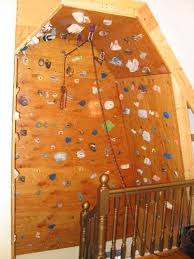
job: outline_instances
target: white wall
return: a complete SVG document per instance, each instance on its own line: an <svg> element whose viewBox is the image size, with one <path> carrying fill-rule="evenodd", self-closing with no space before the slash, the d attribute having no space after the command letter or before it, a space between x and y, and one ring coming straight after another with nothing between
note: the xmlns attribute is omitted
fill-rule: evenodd
<svg viewBox="0 0 194 259"><path fill-rule="evenodd" d="M160 25L161 29L163 32L167 40L181 64L194 88L194 35L193 31L194 25L194 0L145 0L148 4L156 19Z"/></svg>
<svg viewBox="0 0 194 259"><path fill-rule="evenodd" d="M13 75L13 59L14 37L15 15L16 5L15 0L2 0L0 7L1 41L0 39L0 68L1 73L0 96L1 125L0 130L0 145L1 149L0 168L1 179L0 184L0 224L1 228L0 233L0 258L5 259L11 259L11 177L11 137L12 97ZM146 0L159 23L170 45L174 51L182 66L191 82L194 88L194 35L193 31L194 25L194 0ZM64 258L72 259L77 258L77 250L75 249L62 250L56 252L50 251L39 254L19 256L16 258L21 259L31 259L29 258L46 259L52 258L60 259ZM192 117L192 125L194 119ZM194 125L192 130L194 133Z"/></svg>
<svg viewBox="0 0 194 259"><path fill-rule="evenodd" d="M0 47L0 69L1 73L0 82L0 147L0 177L1 175L0 184L0 259L11 259L11 152L12 144L11 146L12 128L12 104L13 82L14 55L15 41L15 36L16 0L3 0L0 4L0 22L1 26Z"/></svg>
<svg viewBox="0 0 194 259"><path fill-rule="evenodd" d="M160 25L161 29L179 61L186 74L192 85L194 90L194 32L193 34L194 28L194 0L145 0L144 2L148 3L149 6L155 17ZM189 111L190 124L191 128L191 132L194 133L194 115ZM193 155L194 153L194 141L193 143Z"/></svg>

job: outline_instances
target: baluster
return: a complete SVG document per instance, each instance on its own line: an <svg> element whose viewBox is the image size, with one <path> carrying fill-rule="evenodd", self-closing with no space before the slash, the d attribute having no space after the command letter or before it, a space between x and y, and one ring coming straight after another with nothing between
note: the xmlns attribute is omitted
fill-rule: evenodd
<svg viewBox="0 0 194 259"><path fill-rule="evenodd" d="M116 255L116 239L117 229L118 217L119 201L119 197L115 197L114 200L114 211L113 226L112 239L111 254L111 259L114 259Z"/></svg>
<svg viewBox="0 0 194 259"><path fill-rule="evenodd" d="M191 185L189 188L189 195L188 210L187 221L187 225L190 225L191 223L191 217L192 203L192 198L193 188Z"/></svg>
<svg viewBox="0 0 194 259"><path fill-rule="evenodd" d="M134 231L132 239L131 252L131 259L134 259L135 257L136 248L136 244L138 229L138 225L139 211L140 197L138 193L136 196L135 214L134 225Z"/></svg>
<svg viewBox="0 0 194 259"><path fill-rule="evenodd" d="M108 183L109 179L108 175L105 174L100 177L100 182L101 184L98 190L98 194L97 198L98 204L97 210L98 215L97 222L97 229L98 233L97 240L97 254L95 257L95 259L105 259L106 257L105 248L106 250L106 245L107 225L108 218L109 202L109 192Z"/></svg>
<svg viewBox="0 0 194 259"><path fill-rule="evenodd" d="M123 231L123 236L122 240L121 253L121 259L125 259L126 257L126 243L127 233L127 229L128 223L127 225L128 219L128 209L129 211L128 202L128 197L126 193L125 204L124 220Z"/></svg>
<svg viewBox="0 0 194 259"><path fill-rule="evenodd" d="M156 191L154 195L154 208L153 223L151 238L150 247L150 253L153 254L155 250L155 242L156 228L158 213L158 206L159 196L159 192Z"/></svg>
<svg viewBox="0 0 194 259"><path fill-rule="evenodd" d="M185 188L183 186L181 189L181 199L180 206L179 221L178 226L177 241L177 247L180 247L181 241L181 233L182 229L183 215L184 199Z"/></svg>
<svg viewBox="0 0 194 259"><path fill-rule="evenodd" d="M172 207L171 214L170 223L170 227L168 241L168 248L169 250L172 249L174 236L174 225L175 215L176 199L175 197L176 191L177 190L173 189L172 198Z"/></svg>
<svg viewBox="0 0 194 259"><path fill-rule="evenodd" d="M148 218L149 202L148 195L150 195L150 193L146 193L145 196L145 205L144 216L143 229L141 241L140 254L142 256L144 256L145 252L146 241L147 227Z"/></svg>
<svg viewBox="0 0 194 259"><path fill-rule="evenodd" d="M91 259L93 258L94 244L94 227L95 221L93 220L95 220L93 216L91 219L91 225L90 238L89 242L88 257L90 259L91 257Z"/></svg>
<svg viewBox="0 0 194 259"><path fill-rule="evenodd" d="M166 192L168 191L164 191L164 198L163 207L163 211L161 225L160 237L159 246L159 251L162 252L164 247L164 237L165 225L166 217L167 201L167 197Z"/></svg>
<svg viewBox="0 0 194 259"><path fill-rule="evenodd" d="M87 245L86 242L86 238L87 222L87 217L90 206L89 202L84 202L82 205L82 211L80 215L80 225L81 229L80 236L80 242L79 255L79 259L84 259L86 258L84 254L85 254L86 246Z"/></svg>
<svg viewBox="0 0 194 259"><path fill-rule="evenodd" d="M86 235L86 245L85 254L86 258L90 258L91 244L91 228L92 220L90 217L88 220Z"/></svg>

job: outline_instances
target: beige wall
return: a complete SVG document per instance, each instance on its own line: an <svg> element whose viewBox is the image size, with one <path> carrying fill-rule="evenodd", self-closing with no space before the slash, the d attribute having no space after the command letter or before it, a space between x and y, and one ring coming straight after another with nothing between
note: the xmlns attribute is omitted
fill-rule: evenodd
<svg viewBox="0 0 194 259"><path fill-rule="evenodd" d="M13 83L13 77L15 38L15 29L16 7L16 1L12 0L4 0L6 1L1 1L0 10L1 37L0 44L0 69L1 73L0 92L0 119L1 123L0 130L0 174L1 178L0 183L0 247L0 259L11 259L11 152L12 144L11 146L12 126L12 105Z"/></svg>

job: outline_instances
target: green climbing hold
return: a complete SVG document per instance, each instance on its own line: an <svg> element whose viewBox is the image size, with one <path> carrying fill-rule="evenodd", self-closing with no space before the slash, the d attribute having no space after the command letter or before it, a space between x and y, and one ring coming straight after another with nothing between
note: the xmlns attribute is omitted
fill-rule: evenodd
<svg viewBox="0 0 194 259"><path fill-rule="evenodd" d="M107 130L109 132L116 126L109 120L106 121L106 122L102 124L103 129Z"/></svg>

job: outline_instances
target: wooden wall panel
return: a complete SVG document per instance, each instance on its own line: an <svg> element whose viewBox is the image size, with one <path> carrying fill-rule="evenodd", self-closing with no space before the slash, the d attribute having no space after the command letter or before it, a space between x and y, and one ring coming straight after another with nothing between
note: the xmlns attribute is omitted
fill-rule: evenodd
<svg viewBox="0 0 194 259"><path fill-rule="evenodd" d="M66 41L58 38L47 43L41 40L39 44L29 47L25 54L19 53L17 108L21 118L16 123L18 138L16 145L16 168L19 173L16 182L16 220L17 250L18 254L72 246L79 243L79 216L82 200L88 200L94 205L99 176L106 171L110 176L110 187L122 187L121 181L113 154L120 168L128 167L130 168L120 170L126 186L171 181L183 178L183 173L176 117L172 91L172 83L168 74L151 76L143 76L116 80L117 73L119 73L118 79L127 74L116 69L110 70L109 59L106 58L102 66L97 64L98 75L101 91L102 103L103 107L106 101L111 101L115 105L110 110L105 109L105 118L110 128L110 139L108 139L102 126L104 122L98 97L92 60L91 49L89 43L72 54L67 60L67 65L74 70L73 76L65 78L68 93L67 107L61 110L59 105L61 94L60 89L64 79L63 52L72 50L75 46L75 38L69 37ZM149 41L150 59L154 69L157 63L163 65L163 62ZM40 58L51 61L51 68L47 68L38 64ZM55 158L58 152L63 152L64 161L57 162ZM142 136L143 130L150 134L150 142L143 140ZM135 48L136 53L140 52L144 46L144 41ZM149 166L144 164L144 158L149 158L152 164ZM138 118L138 112L141 108L141 114L147 115L148 118ZM99 44L96 45L95 53L97 57L100 51ZM83 158L77 158L77 151L82 151ZM106 47L103 51L107 51L110 59L110 50ZM96 20L102 22L101 18L94 16ZM109 141L112 143L114 154L111 149ZM116 19L111 15L110 19Z"/></svg>
<svg viewBox="0 0 194 259"><path fill-rule="evenodd" d="M172 83L170 75L159 75L155 76L151 76L134 78L119 80L118 84L120 92L123 96L122 105L125 109L130 109L130 114L125 116L125 122L128 134L130 149L132 152L131 160L133 169L136 174L138 184L176 181L184 178L182 159L180 145L180 138L178 130L175 106L173 95ZM150 158L151 165L145 164L145 158Z"/></svg>
<svg viewBox="0 0 194 259"><path fill-rule="evenodd" d="M60 96L60 89L63 79L63 55L61 51L68 51L76 46L70 41L64 43L60 38L47 43L43 41L26 52L26 56L19 56L18 80L17 110L21 113L16 127L19 137L16 150L16 167L20 174L17 179L16 186L16 216L17 254L50 249L78 244L79 238L79 214L82 202L85 198L94 204L98 183L98 179L101 174L108 171L111 177L111 186L121 187L121 183L109 144L104 130L102 116L97 95L92 93L92 89L96 86L89 44L78 51L68 59L67 63L74 68L74 76L67 79L68 99L66 109L60 110L59 104ZM101 78L100 83L102 94L102 102L109 100L114 101L114 109L105 111L106 119L112 122L112 128L110 134L119 165L130 164L130 156L121 116L121 108L115 83L115 79L105 64L98 67L99 78L102 72L107 74L106 80ZM62 162L55 162L54 155L58 152L66 152L68 156L67 160ZM127 177L128 184L135 185L135 180L130 168L122 171ZM38 65L39 58L49 59L52 63L50 69ZM76 154L79 150L84 150L85 158L79 159ZM21 97L28 99L28 105L21 106ZM88 145L93 142L96 146L96 152L92 151ZM72 62L73 58L82 56L83 61ZM87 77L79 77L80 71L87 71ZM48 78L52 76L56 76L56 82ZM74 83L74 79L80 79L79 84ZM67 123L72 126L67 128Z"/></svg>

